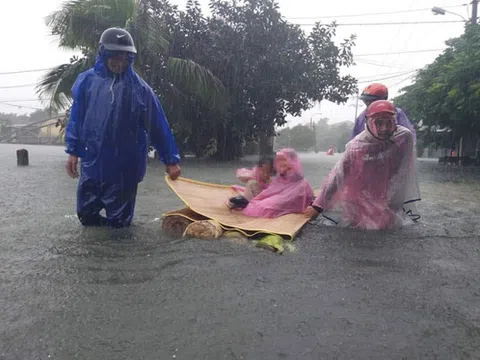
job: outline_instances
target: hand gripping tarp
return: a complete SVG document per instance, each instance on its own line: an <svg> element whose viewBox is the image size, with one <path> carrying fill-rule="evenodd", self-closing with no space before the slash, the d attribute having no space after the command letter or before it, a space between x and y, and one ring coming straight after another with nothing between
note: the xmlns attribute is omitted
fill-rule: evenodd
<svg viewBox="0 0 480 360"><path fill-rule="evenodd" d="M231 197L242 194L230 186L206 183L184 178L179 178L174 182L167 175L165 178L167 183L170 187L185 204L188 208L166 212L163 216L181 215L193 221L205 218L217 220L225 230L236 230L244 234L249 237L259 234L276 234L291 240L296 236L301 228L310 220L301 214L288 214L272 219L248 217L240 211L232 210L228 209L225 202Z"/></svg>

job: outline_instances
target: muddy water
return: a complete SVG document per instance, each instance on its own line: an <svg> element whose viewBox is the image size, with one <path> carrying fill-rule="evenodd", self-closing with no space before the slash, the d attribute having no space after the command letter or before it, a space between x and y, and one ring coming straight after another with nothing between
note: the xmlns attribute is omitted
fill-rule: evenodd
<svg viewBox="0 0 480 360"><path fill-rule="evenodd" d="M204 241L169 238L161 233L158 219L163 212L182 206L164 183L162 166L150 166L147 177L140 187L134 226L127 230L83 229L75 218L75 182L64 173L64 152L60 147L28 146L31 166L16 168L15 152L17 146L0 144L0 359L476 359L480 358L480 232L478 221L480 210L480 187L476 170L441 167L431 160L419 160L422 222L392 233L368 233L309 224L297 239L296 251L277 256L264 250L226 240ZM184 177L227 184L234 181L234 169L249 162L218 164L187 160L184 165ZM302 157L307 178L318 187L337 158L305 153Z"/></svg>

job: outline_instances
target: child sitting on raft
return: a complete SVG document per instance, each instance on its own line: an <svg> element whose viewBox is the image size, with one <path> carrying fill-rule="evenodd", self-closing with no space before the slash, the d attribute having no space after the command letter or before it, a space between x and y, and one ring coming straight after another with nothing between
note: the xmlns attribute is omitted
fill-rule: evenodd
<svg viewBox="0 0 480 360"><path fill-rule="evenodd" d="M230 200L237 208L243 208L243 214L253 217L274 218L291 213L302 213L309 205L313 199L313 192L309 184L304 178L300 162L297 154L294 149L281 149L276 155L274 164L277 175L266 189L249 201L244 197L238 196Z"/></svg>
<svg viewBox="0 0 480 360"><path fill-rule="evenodd" d="M237 179L246 184L246 187L238 186L233 186L234 189L242 192L245 194L229 199L227 206L232 209L233 208L238 207L235 199L241 199L240 202L250 201L262 191L266 189L271 181L271 177L273 174L273 160L270 158L263 158L258 161L258 164L251 169L243 168L237 170L236 175Z"/></svg>
<svg viewBox="0 0 480 360"><path fill-rule="evenodd" d="M272 158L262 158L255 167L250 170L243 168L237 170L237 178L242 182L246 183L244 196L247 200L251 200L261 192L267 188L271 181L271 177L273 174L273 168L274 166Z"/></svg>

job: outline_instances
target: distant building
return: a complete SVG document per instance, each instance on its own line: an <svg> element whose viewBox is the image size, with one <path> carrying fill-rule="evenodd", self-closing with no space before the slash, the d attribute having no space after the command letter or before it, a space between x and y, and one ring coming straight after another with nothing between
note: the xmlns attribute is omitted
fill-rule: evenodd
<svg viewBox="0 0 480 360"><path fill-rule="evenodd" d="M54 127L57 121L55 118L41 123L36 123L32 125L19 124L9 125L0 125L0 142L28 144L59 144L64 141L60 135L60 127Z"/></svg>
<svg viewBox="0 0 480 360"><path fill-rule="evenodd" d="M480 150L480 137L476 134L471 133L463 137L456 143L453 138L451 148L436 148L432 146L424 148L423 152L418 154L419 157L434 158L438 158L447 156L460 157L465 157L478 158ZM431 126L429 130L438 133L451 133L451 129L445 128L440 128L436 126ZM428 130L428 126L424 125L422 119L418 124L418 128L417 132L420 132Z"/></svg>

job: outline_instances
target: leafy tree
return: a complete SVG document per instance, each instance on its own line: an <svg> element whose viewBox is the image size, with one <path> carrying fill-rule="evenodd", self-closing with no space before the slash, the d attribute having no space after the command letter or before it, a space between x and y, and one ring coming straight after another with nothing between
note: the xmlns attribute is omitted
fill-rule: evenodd
<svg viewBox="0 0 480 360"><path fill-rule="evenodd" d="M81 50L82 55L48 73L38 88L39 94L51 96L54 108L68 108L70 89L78 73L93 65L99 36L104 29L111 26L126 27L134 36L139 52L135 68L150 84L162 101L182 152L190 151L199 156L214 156L219 159L231 159L239 157L245 144L258 142L261 153L271 152L275 127L285 125L287 113L296 117L319 101L326 100L341 103L357 90L354 77L340 75L340 70L353 64L352 52L355 36L350 37L337 46L333 41L336 29L335 23L327 25L318 23L310 35L283 19L274 0L210 0L211 17L203 17L199 3L195 0L188 0L186 11L180 11L167 0L71 0L47 19L53 35L59 35L60 46Z"/></svg>
<svg viewBox="0 0 480 360"><path fill-rule="evenodd" d="M29 122L29 116L27 115L20 115L12 113L0 113L0 123L1 121L4 125L21 124L28 124Z"/></svg>
<svg viewBox="0 0 480 360"><path fill-rule="evenodd" d="M410 116L425 127L422 129L419 143L424 146L431 144L444 146L470 134L480 135L480 27L476 25L466 25L465 32L462 36L446 41L448 47L434 62L418 72L413 84L403 89L404 93L395 99L395 103L408 110ZM452 131L449 133L436 131L445 128Z"/></svg>
<svg viewBox="0 0 480 360"><path fill-rule="evenodd" d="M313 151L311 150L328 151L333 145L337 151L343 152L346 144L349 141L352 127L352 122L347 121L330 125L329 126L327 118L323 118L314 124L314 130L310 126L302 125L298 125L292 128L288 127L279 131L276 141L276 148L287 147L292 147L299 151Z"/></svg>
<svg viewBox="0 0 480 360"><path fill-rule="evenodd" d="M292 128L286 128L279 131L278 136L276 140L276 148L290 147L295 149L298 151L308 151L312 150L315 146L315 134L313 130L308 126L304 125L298 125Z"/></svg>
<svg viewBox="0 0 480 360"><path fill-rule="evenodd" d="M330 141L331 145L335 146L337 152L343 152L347 143L350 139L353 124L349 121L344 121L344 122L333 124L329 127Z"/></svg>
<svg viewBox="0 0 480 360"><path fill-rule="evenodd" d="M38 93L51 99L51 106L56 109L65 109L70 106L71 88L78 74L93 66L98 49L98 41L102 32L107 28L117 26L126 28L131 32L135 39L138 52L134 67L143 76L147 76L154 71L162 73L163 77L169 79L168 87L174 87L179 92L193 93L206 104L210 105L214 102L221 105L223 101L217 101L224 98L224 88L220 81L207 69L189 60L169 56L169 33L159 17L155 13L151 2L144 0L70 0L62 5L61 9L47 17L47 26L51 29L51 34L59 37L59 46L82 51L82 56L72 58L69 64L63 64L49 71L38 86ZM160 61L152 61L153 57Z"/></svg>
<svg viewBox="0 0 480 360"><path fill-rule="evenodd" d="M272 152L272 138L275 134L274 127L285 125L287 113L297 117L305 110L313 106L315 101L329 100L339 103L344 102L356 89L356 80L349 76L340 77L340 67L353 65L351 50L354 44L354 35L337 46L333 42L336 24L327 25L317 24L312 33L308 36L296 25L291 24L282 18L276 2L272 0L252 0L234 1L212 0L209 5L213 15L209 20L210 35L212 39L210 65L212 70L222 81L228 89L231 101L229 111L230 116L223 120L219 134L225 137L225 141L219 139L218 144L224 142L227 147L245 141L259 141L261 154ZM235 156L236 149L229 148L225 153Z"/></svg>
<svg viewBox="0 0 480 360"><path fill-rule="evenodd" d="M329 119L327 118L322 118L315 123L316 141L317 149L321 151L327 151L332 145L332 143L330 131L330 127L328 123Z"/></svg>

